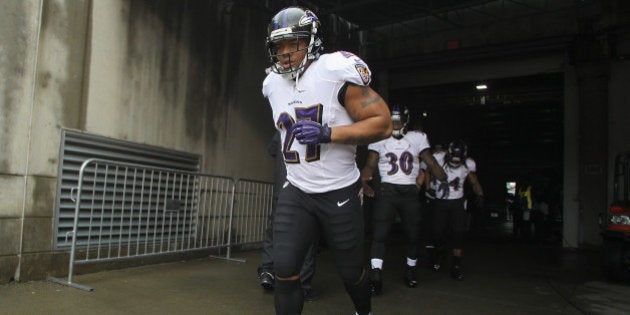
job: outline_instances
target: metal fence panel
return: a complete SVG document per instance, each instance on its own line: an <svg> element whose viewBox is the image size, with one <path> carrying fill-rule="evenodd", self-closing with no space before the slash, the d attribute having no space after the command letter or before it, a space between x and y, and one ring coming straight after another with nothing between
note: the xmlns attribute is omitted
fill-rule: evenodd
<svg viewBox="0 0 630 315"><path fill-rule="evenodd" d="M77 131L63 129L62 133L57 194L55 210L55 233L54 244L56 249L69 249L71 244L67 233L71 233L73 228L75 208L74 202L76 190L79 185L79 171L86 160L92 159L113 160L126 163L133 163L151 167L169 169L195 173L199 173L200 156L195 154L172 150L94 135ZM92 178L85 179L94 181L95 193L105 183L100 176L106 171L100 170L91 174ZM113 175L115 170L108 169L107 173ZM115 176L110 176L108 181L114 180ZM119 191L125 186L118 186ZM124 176L123 172L117 175ZM126 186L131 190L132 186Z"/></svg>
<svg viewBox="0 0 630 315"><path fill-rule="evenodd" d="M260 242L264 239L264 232L269 224L269 217L271 214L273 198L273 183L243 179L236 180L235 188L233 228L235 230L234 234L237 238L231 243L236 245Z"/></svg>
<svg viewBox="0 0 630 315"><path fill-rule="evenodd" d="M217 248L227 248L226 258L230 259L231 246L262 242L272 206L273 183L242 179L237 181L231 178L100 159L88 159L80 167L78 187L72 191L75 208L73 227L66 237L72 237L68 281L51 278L56 282L84 289L92 289L72 283L74 265L204 249Z"/></svg>

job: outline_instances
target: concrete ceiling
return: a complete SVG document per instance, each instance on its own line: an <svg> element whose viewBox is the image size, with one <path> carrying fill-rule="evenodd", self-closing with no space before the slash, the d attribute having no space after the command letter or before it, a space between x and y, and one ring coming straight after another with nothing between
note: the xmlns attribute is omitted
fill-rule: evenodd
<svg viewBox="0 0 630 315"><path fill-rule="evenodd" d="M352 24L354 31L366 31L379 33L390 38L401 38L452 29L470 28L480 24L489 25L507 19L514 19L520 17L532 17L566 11L589 10L600 1L594 0L342 0L298 0L296 1L274 1L274 9L289 5L298 5L312 8L319 16L334 15Z"/></svg>

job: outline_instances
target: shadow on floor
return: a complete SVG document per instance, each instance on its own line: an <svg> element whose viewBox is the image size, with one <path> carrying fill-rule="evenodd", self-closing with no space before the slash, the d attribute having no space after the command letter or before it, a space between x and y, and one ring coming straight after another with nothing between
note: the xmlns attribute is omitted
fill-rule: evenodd
<svg viewBox="0 0 630 315"><path fill-rule="evenodd" d="M447 270L436 272L421 267L418 276L420 283L414 290L403 285L404 249L401 236L394 232L390 240L384 267L384 294L372 299L373 314L630 314L630 286L607 283L599 270L598 253L594 251L567 250L552 244L537 244L526 242L516 242L500 236L497 228L471 234L466 242L463 266L467 278L460 282L450 279ZM7 314L241 314L273 314L273 295L262 290L256 277L256 269L260 261L260 251L234 252L234 256L247 259L245 263L210 258L79 275L74 277L74 282L93 287L95 291L87 292L45 281L12 284L0 286L0 312ZM318 256L313 286L321 295L319 301L305 303L304 314L355 314L351 303L332 264L329 251L323 250Z"/></svg>

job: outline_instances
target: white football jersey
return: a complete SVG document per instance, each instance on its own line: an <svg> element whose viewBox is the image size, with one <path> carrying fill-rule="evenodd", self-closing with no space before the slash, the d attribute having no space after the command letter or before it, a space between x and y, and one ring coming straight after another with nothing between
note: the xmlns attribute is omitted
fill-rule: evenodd
<svg viewBox="0 0 630 315"><path fill-rule="evenodd" d="M431 188L436 189L436 199L446 199L450 200L464 198L464 185L468 175L471 172L476 172L476 162L471 158L466 158L465 163L456 168L454 168L445 162L445 152L434 153L434 156L438 164L442 166L447 176L450 190L447 198L444 198L441 194L442 192L437 191L439 183L436 179L431 179Z"/></svg>
<svg viewBox="0 0 630 315"><path fill-rule="evenodd" d="M297 120L312 120L331 127L353 124L353 120L338 100L338 94L346 82L366 86L370 83L371 73L368 67L359 57L347 52L336 52L323 55L312 63L299 78L296 87L296 81L287 79L276 73L269 73L263 83L263 94L270 102L274 124L281 133L283 153L287 170L287 180L293 185L307 193L321 193L347 187L358 180L360 173L355 162L356 146L331 143L315 145L303 145L298 142L290 131Z"/></svg>
<svg viewBox="0 0 630 315"><path fill-rule="evenodd" d="M412 185L416 183L416 179L419 173L420 165L420 153L430 148L428 139L425 133L417 131L409 131L405 136L400 139L392 137L368 145L368 150L374 151L379 154L379 160L378 165L380 177L382 182L401 185Z"/></svg>

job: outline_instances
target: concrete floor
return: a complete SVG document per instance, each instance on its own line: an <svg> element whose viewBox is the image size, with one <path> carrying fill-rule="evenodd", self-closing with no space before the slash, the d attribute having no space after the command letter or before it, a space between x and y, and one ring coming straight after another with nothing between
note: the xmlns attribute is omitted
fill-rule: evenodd
<svg viewBox="0 0 630 315"><path fill-rule="evenodd" d="M384 272L384 294L373 298L373 314L630 314L630 286L608 283L603 278L599 269L597 252L564 250L556 246L512 242L504 238L483 236L471 237L466 241L464 267L466 278L463 282L452 281L446 271L437 273L422 267L419 272L420 285L414 289L406 288L401 280L403 259L400 238L394 235L388 249ZM79 275L74 277L74 282L95 288L92 293L46 281L19 283L0 286L0 314L273 314L273 295L260 289L255 271L260 261L260 251L236 252L233 256L247 259L245 263L210 258ZM318 257L314 287L321 295L321 300L305 303L304 314L354 314L354 310L331 263L329 251L323 250Z"/></svg>

